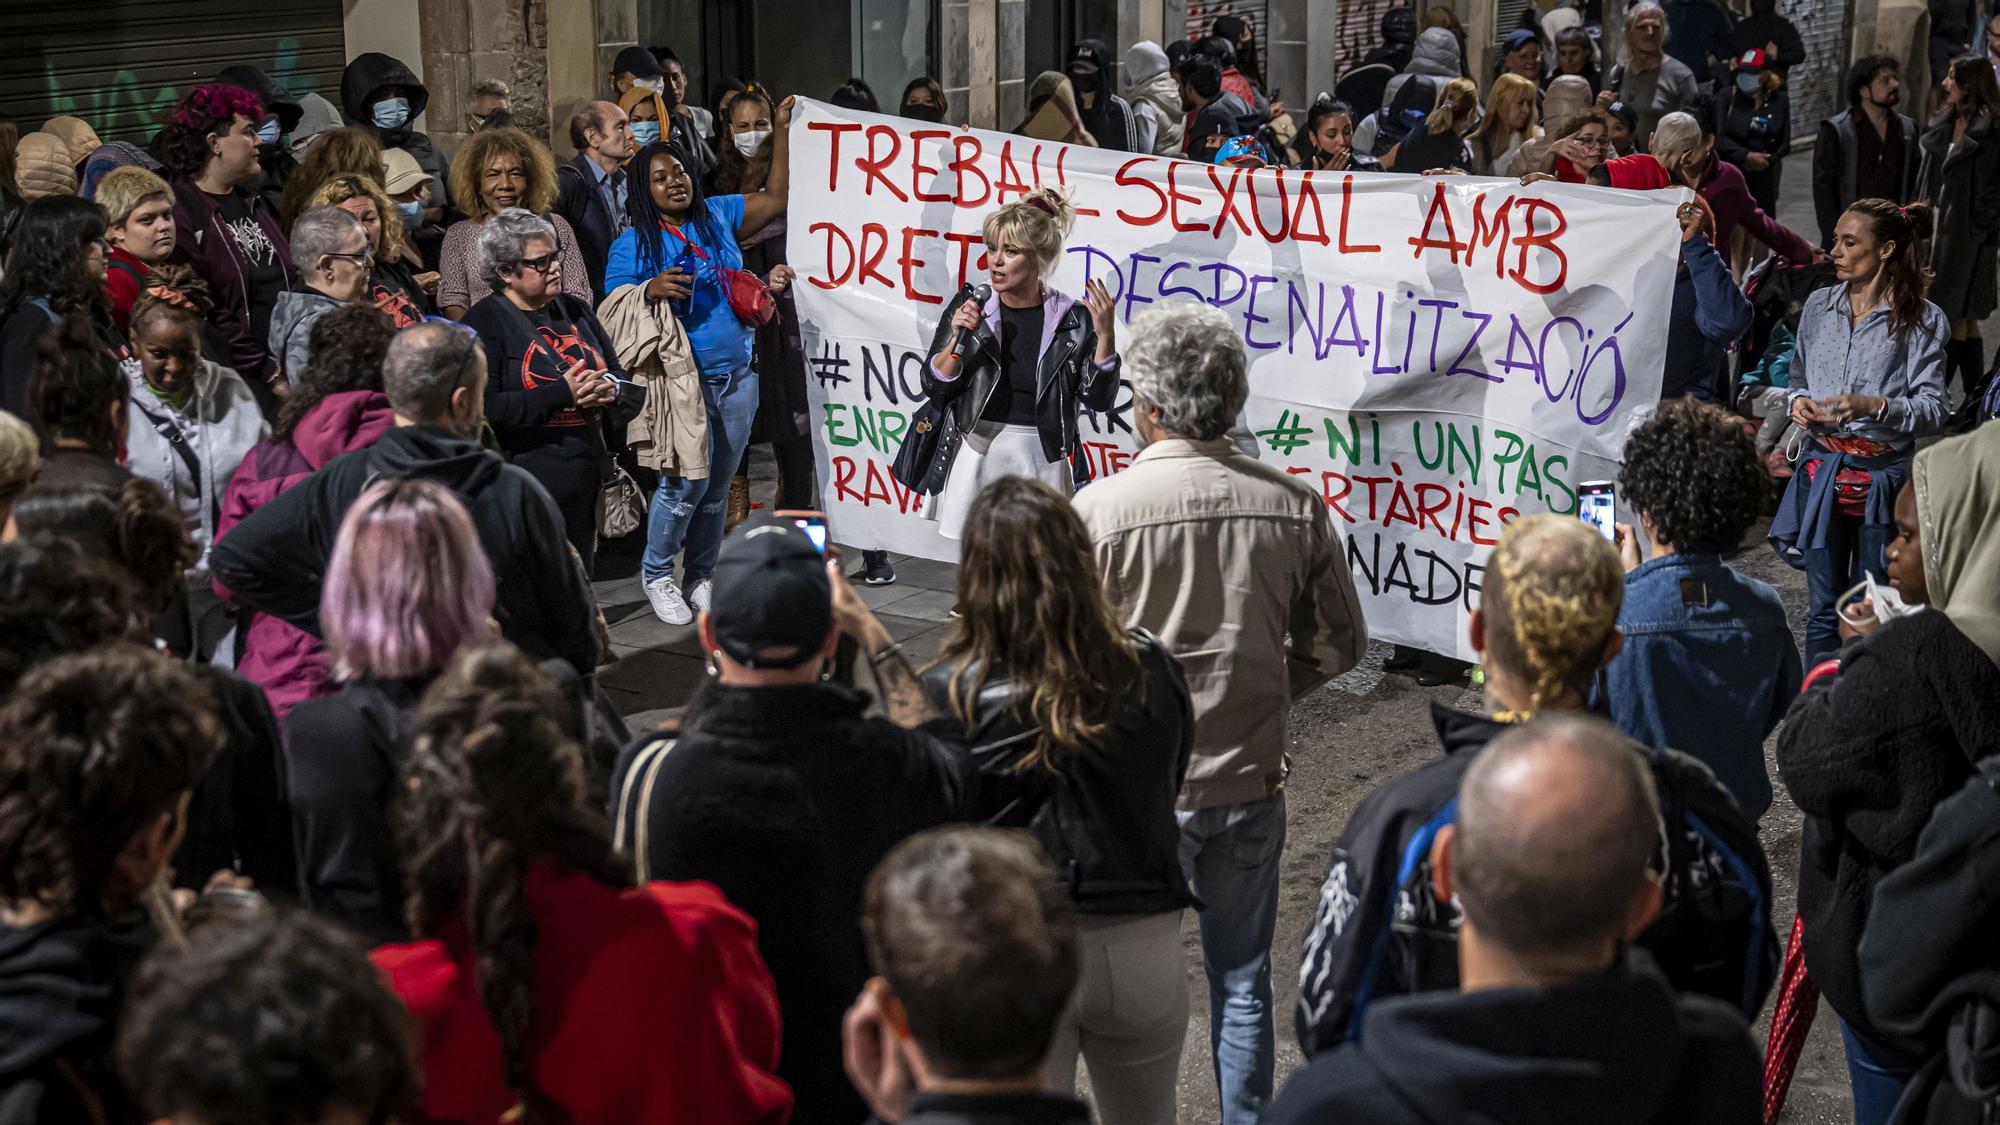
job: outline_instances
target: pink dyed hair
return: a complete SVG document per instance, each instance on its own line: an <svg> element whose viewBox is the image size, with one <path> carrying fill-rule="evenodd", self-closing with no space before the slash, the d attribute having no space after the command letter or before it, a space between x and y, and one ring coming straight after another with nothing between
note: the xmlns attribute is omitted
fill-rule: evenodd
<svg viewBox="0 0 2000 1125"><path fill-rule="evenodd" d="M254 124L263 122L264 109L256 95L249 90L229 85L198 86L182 99L172 114L171 123L193 129L202 134L226 130L235 116L243 116Z"/></svg>
<svg viewBox="0 0 2000 1125"><path fill-rule="evenodd" d="M462 645L486 638L495 598L495 578L468 512L455 493L433 481L385 479L369 487L342 521L322 591L321 622L338 680L422 676L440 671Z"/></svg>

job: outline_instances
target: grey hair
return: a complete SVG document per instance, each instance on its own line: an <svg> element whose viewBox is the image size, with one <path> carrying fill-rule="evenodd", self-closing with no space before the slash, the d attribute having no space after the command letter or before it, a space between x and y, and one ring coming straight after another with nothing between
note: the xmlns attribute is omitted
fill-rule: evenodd
<svg viewBox="0 0 2000 1125"><path fill-rule="evenodd" d="M1679 157L1684 156L1701 143L1702 133L1699 123L1690 113L1676 111L1662 117L1655 128L1650 145L1653 154L1670 173L1674 171Z"/></svg>
<svg viewBox="0 0 2000 1125"><path fill-rule="evenodd" d="M486 368L486 359L478 338L472 331L450 324L427 322L410 326L397 333L386 352L383 367L384 392L395 414L418 421L437 421L450 410L452 395L458 388L473 386L475 377Z"/></svg>
<svg viewBox="0 0 2000 1125"><path fill-rule="evenodd" d="M1247 359L1240 333L1227 314L1207 304L1181 300L1155 306L1133 318L1128 327L1129 342L1123 349L1124 372L1136 397L1161 409L1160 426L1172 435L1199 441L1212 441L1228 433L1248 398Z"/></svg>
<svg viewBox="0 0 2000 1125"><path fill-rule="evenodd" d="M1650 13L1660 16L1663 31L1662 42L1670 41L1672 32L1671 25L1662 6L1654 0L1641 0L1626 11L1625 17L1625 26L1629 29L1640 15Z"/></svg>
<svg viewBox="0 0 2000 1125"><path fill-rule="evenodd" d="M478 255L480 276L495 292L504 288L508 277L519 272L524 256L524 246L529 239L540 237L548 240L553 248L558 245L555 229L550 222L524 209L516 207L504 209L482 224L478 236Z"/></svg>
<svg viewBox="0 0 2000 1125"><path fill-rule="evenodd" d="M302 274L316 270L322 256L341 253L342 247L356 231L363 231L360 221L352 214L337 205L324 205L307 210L295 221L290 234L290 245L293 263Z"/></svg>
<svg viewBox="0 0 2000 1125"><path fill-rule="evenodd" d="M484 97L494 97L502 99L509 99L511 95L509 86L503 81L496 79L486 79L475 84L468 93L468 101Z"/></svg>

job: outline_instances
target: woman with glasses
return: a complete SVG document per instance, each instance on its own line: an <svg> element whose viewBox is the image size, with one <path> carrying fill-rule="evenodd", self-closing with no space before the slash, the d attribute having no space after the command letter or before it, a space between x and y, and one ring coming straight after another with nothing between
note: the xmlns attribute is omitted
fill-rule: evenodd
<svg viewBox="0 0 2000 1125"><path fill-rule="evenodd" d="M292 259L299 273L300 287L279 295L271 317L268 350L279 359L288 387L296 385L308 362L311 327L322 317L345 304L362 303L372 300L373 244L361 222L344 208L328 205L306 211L293 226L291 236Z"/></svg>
<svg viewBox="0 0 2000 1125"><path fill-rule="evenodd" d="M398 204L392 201L379 181L369 176L341 175L326 183L312 198L312 207L334 205L357 218L366 233L375 259L368 299L400 328L417 323L433 311L430 296L438 286L437 272L421 272L421 259L411 247L405 223L399 218Z"/></svg>
<svg viewBox="0 0 2000 1125"><path fill-rule="evenodd" d="M489 291L483 277L479 239L482 226L503 209L520 208L542 218L553 229L561 262L562 290L589 305L596 300L575 234L566 220L552 211L557 193L555 162L547 147L520 130L510 127L484 129L466 140L452 162L450 195L470 215L447 230L440 256L436 304L450 319L463 319L467 309Z"/></svg>
<svg viewBox="0 0 2000 1125"><path fill-rule="evenodd" d="M480 336L489 365L484 410L510 460L533 475L555 499L570 538L588 573L594 561L597 501L602 489L615 475L605 428L608 423L619 436L637 411L643 390L626 379L613 344L589 302L567 291L566 278L572 268L560 252L552 222L520 208L506 208L481 225L477 246L481 276L490 293L464 313L464 324Z"/></svg>

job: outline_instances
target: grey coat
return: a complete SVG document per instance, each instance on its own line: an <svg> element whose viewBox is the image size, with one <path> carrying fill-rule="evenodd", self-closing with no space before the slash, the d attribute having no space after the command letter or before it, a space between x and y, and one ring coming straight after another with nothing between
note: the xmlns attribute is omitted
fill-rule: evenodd
<svg viewBox="0 0 2000 1125"><path fill-rule="evenodd" d="M321 318L340 307L341 303L315 289L303 288L279 293L271 315L268 341L270 354L278 358L288 382L297 386L309 357L309 340L312 327Z"/></svg>

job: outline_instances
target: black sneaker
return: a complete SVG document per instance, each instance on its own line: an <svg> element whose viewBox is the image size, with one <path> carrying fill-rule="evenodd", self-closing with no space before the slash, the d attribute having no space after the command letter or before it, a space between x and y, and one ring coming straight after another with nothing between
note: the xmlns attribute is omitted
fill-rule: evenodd
<svg viewBox="0 0 2000 1125"><path fill-rule="evenodd" d="M897 582L897 576L886 551L865 551L864 558L863 583L869 586L884 586Z"/></svg>

